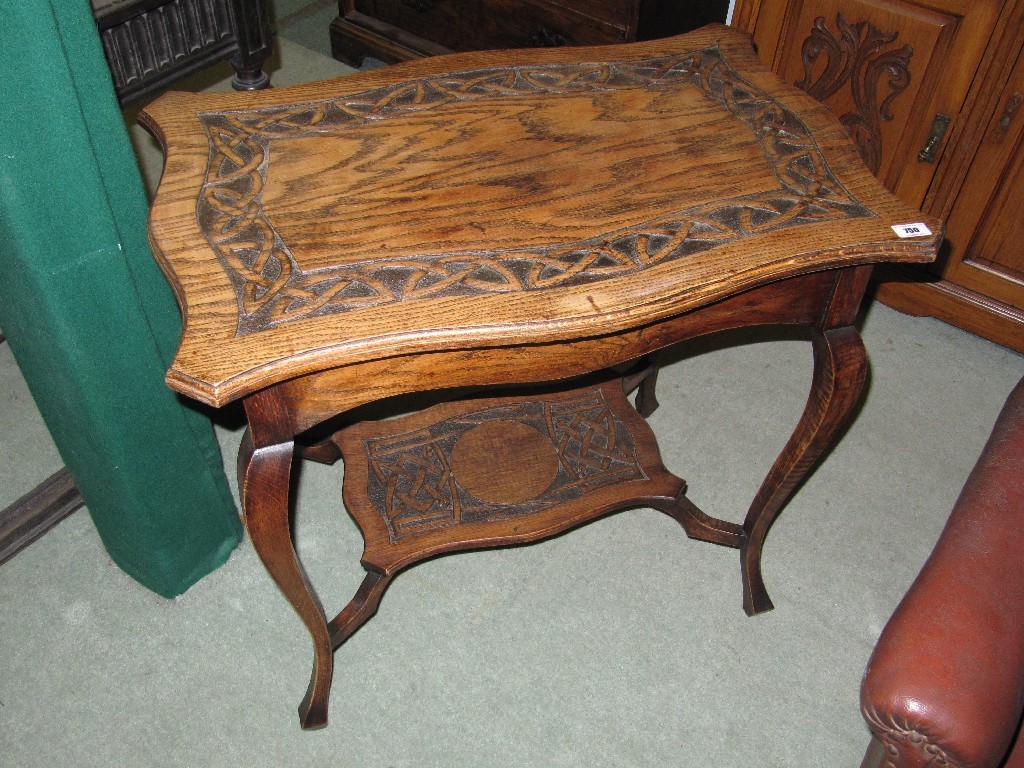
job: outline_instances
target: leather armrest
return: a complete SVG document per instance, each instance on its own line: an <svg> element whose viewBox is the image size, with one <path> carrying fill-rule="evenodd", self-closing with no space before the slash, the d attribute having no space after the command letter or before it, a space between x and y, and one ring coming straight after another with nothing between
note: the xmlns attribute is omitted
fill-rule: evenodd
<svg viewBox="0 0 1024 768"><path fill-rule="evenodd" d="M968 479L935 548L885 628L869 662L861 687L861 710L873 733L885 746L890 766L950 765L980 768L999 765L1018 731L1024 700L1024 379L1009 396L986 447Z"/></svg>

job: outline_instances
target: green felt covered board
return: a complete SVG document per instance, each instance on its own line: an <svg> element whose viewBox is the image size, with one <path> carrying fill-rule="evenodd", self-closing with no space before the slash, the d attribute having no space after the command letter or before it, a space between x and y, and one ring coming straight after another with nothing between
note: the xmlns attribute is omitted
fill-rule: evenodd
<svg viewBox="0 0 1024 768"><path fill-rule="evenodd" d="M152 258L146 240L147 202L87 0L0 0L0 28L4 29L5 51L0 60L0 303L0 324L62 457L73 476L112 560L139 581L162 596L176 596L226 560L242 531L210 421L167 388L162 379L176 347L182 323L173 297Z"/></svg>

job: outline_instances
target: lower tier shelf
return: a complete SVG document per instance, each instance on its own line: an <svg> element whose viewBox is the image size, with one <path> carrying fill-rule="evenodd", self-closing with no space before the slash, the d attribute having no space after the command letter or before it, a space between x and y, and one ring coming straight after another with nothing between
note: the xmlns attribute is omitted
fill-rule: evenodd
<svg viewBox="0 0 1024 768"><path fill-rule="evenodd" d="M415 414L386 421L360 423L340 431L332 439L345 458L344 503L365 537L364 567L388 575L434 554L491 546L530 542L565 531L617 510L648 505L676 517L690 536L738 547L742 537L740 526L707 517L684 498L685 482L664 468L651 427L626 399L621 378L571 390L443 403Z"/></svg>

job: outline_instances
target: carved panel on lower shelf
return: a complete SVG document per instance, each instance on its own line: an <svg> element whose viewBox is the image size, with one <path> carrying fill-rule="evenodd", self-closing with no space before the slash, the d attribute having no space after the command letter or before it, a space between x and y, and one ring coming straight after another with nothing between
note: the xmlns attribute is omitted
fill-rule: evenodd
<svg viewBox="0 0 1024 768"><path fill-rule="evenodd" d="M557 533L612 511L630 500L645 497L675 498L685 485L662 466L651 428L626 399L619 379L573 390L446 403L399 419L361 423L343 430L333 438L345 458L344 502L366 537L365 562L387 572L432 553L499 543L527 542Z"/></svg>

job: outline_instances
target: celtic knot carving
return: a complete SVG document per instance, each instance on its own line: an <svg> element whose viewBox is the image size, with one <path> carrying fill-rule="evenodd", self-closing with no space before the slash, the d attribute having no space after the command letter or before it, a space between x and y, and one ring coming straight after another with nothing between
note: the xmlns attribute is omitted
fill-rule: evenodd
<svg viewBox="0 0 1024 768"><path fill-rule="evenodd" d="M427 78L371 90L352 96L278 108L202 114L211 147L208 170L197 206L197 221L236 288L239 306L238 334L245 335L297 319L425 298L539 290L587 283L642 271L653 265L689 256L760 232L829 220L873 215L841 186L829 170L805 124L780 103L739 76L716 47L670 57L612 63L539 66L475 70ZM714 101L751 129L780 185L777 190L702 205L578 242L530 248L425 254L414 258L389 258L303 272L261 208L270 146L275 139L341 134L354 121L383 120L456 102L556 93L693 86L706 98Z"/></svg>
<svg viewBox="0 0 1024 768"><path fill-rule="evenodd" d="M635 453L634 441L626 425L616 416L600 390L588 390L572 398L533 399L491 407L459 417L444 420L425 428L394 436L367 439L364 443L369 468L367 493L371 503L384 520L393 543L409 535L471 523L524 517L572 500L594 490L627 480L647 478ZM533 428L550 440L557 454L558 469L548 490L531 499L511 505L481 501L461 486L452 468L452 455L459 440L477 426L492 420L516 422Z"/></svg>
<svg viewBox="0 0 1024 768"><path fill-rule="evenodd" d="M909 63L914 51L910 44L897 48L884 48L898 39L898 33L883 33L867 20L851 25L839 12L836 21L838 36L829 29L823 16L816 18L812 31L802 44L804 77L795 85L821 101L825 101L849 83L856 111L841 114L840 120L858 148L868 168L876 175L881 167L882 151L881 122L893 120L892 103L911 83ZM820 75L812 81L812 67L822 53L828 60ZM880 101L879 82L887 75L889 92Z"/></svg>

